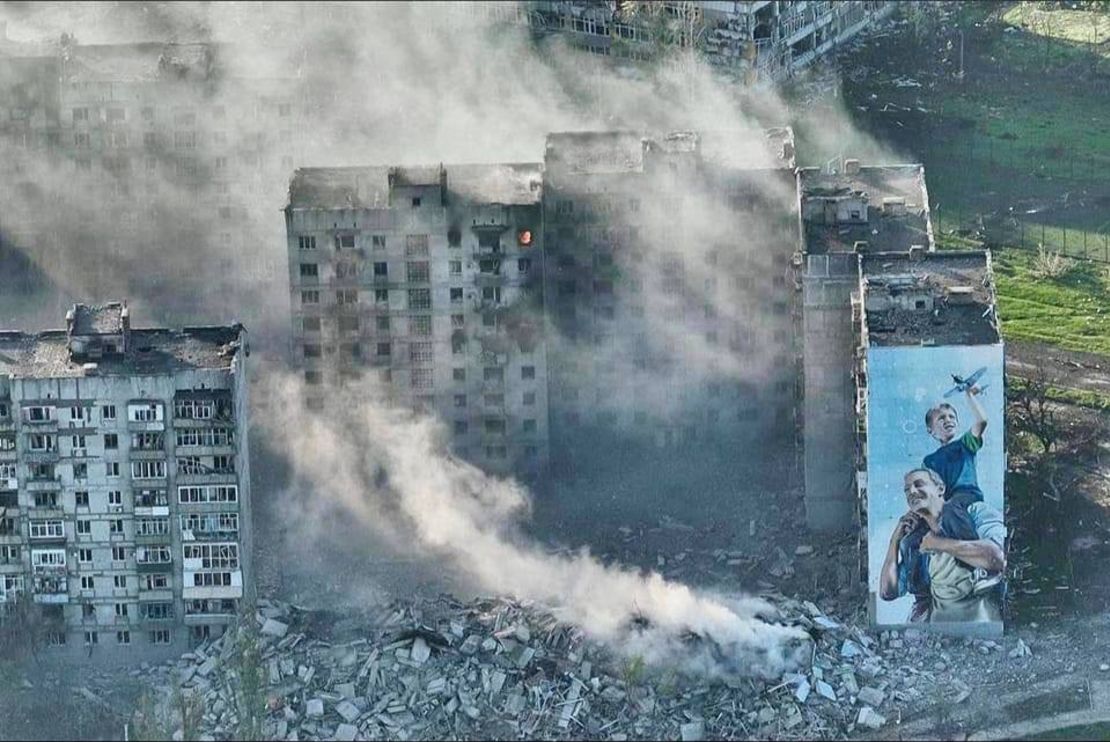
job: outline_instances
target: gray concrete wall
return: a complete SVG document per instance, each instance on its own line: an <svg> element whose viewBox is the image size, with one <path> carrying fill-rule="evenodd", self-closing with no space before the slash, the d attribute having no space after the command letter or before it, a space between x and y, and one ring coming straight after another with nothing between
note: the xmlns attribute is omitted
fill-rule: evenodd
<svg viewBox="0 0 1110 742"><path fill-rule="evenodd" d="M855 439L855 395L852 374L854 354L857 342L852 320L851 294L858 286L858 255L849 254L807 255L803 278L804 453L805 501L808 527L821 530L841 530L849 528L855 520L856 507L854 481Z"/></svg>

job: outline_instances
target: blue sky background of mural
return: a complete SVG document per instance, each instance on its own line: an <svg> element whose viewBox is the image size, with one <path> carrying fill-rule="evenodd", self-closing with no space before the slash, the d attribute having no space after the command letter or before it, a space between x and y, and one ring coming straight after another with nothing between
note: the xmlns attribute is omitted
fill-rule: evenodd
<svg viewBox="0 0 1110 742"><path fill-rule="evenodd" d="M943 400L953 405L959 414L958 436L967 431L973 417L965 394L959 392L945 399L944 394L954 386L953 373L965 378L981 367L988 367L977 384L987 387L979 398L988 419L983 448L976 455L978 481L987 503L1002 512L1005 461L1003 428L1004 398L1002 345L988 346L918 347L874 347L868 350L868 502L869 583L871 594L877 594L881 567L895 523L907 511L902 481L906 472L921 465L924 457L937 449L938 443L925 428L925 413ZM880 624L898 624L906 622L913 600L905 596L895 601L876 600L876 622Z"/></svg>

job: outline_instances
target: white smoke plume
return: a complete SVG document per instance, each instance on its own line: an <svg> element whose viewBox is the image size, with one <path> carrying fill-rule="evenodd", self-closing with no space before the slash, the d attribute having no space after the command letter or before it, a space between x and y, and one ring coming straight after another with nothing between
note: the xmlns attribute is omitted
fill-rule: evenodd
<svg viewBox="0 0 1110 742"><path fill-rule="evenodd" d="M573 557L550 555L518 535L517 527L530 508L530 495L517 481L492 477L446 453L447 433L436 420L394 408L381 401L382 392L369 382L348 390L349 397L320 413L304 410L299 379L272 369L261 390L272 413L266 432L270 446L288 453L296 484L317 507L333 508L397 542L404 542L429 556L450 561L486 590L545 603L562 619L628 657L641 657L650 665L676 668L688 673L712 677L776 676L797 661L807 638L801 629L773 624L760 617L776 613L767 602L749 597L716 595L666 580L657 573L643 574L603 564L584 550Z"/></svg>

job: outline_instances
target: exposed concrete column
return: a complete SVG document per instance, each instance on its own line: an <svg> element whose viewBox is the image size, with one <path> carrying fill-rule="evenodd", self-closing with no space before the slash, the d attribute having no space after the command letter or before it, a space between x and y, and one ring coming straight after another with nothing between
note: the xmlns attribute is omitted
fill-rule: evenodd
<svg viewBox="0 0 1110 742"><path fill-rule="evenodd" d="M855 454L854 415L855 395L852 374L852 367L856 342L851 313L851 293L858 286L857 255L843 254L807 255L803 282L804 448L805 502L807 527L818 530L846 530L855 522L854 458Z"/></svg>

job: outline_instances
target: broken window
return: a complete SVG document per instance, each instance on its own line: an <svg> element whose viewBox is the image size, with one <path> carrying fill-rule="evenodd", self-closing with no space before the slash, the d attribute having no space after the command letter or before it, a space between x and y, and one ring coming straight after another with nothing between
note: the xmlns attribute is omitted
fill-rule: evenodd
<svg viewBox="0 0 1110 742"><path fill-rule="evenodd" d="M374 262L373 267L373 274L375 278L385 278L388 274L388 266L387 262L382 261L380 262Z"/></svg>
<svg viewBox="0 0 1110 742"><path fill-rule="evenodd" d="M358 316L340 316L338 319L338 328L340 332L357 332L360 328L360 320Z"/></svg>
<svg viewBox="0 0 1110 742"><path fill-rule="evenodd" d="M432 335L432 319L431 315L414 315L409 318L409 326L410 334L417 336L428 336Z"/></svg>
<svg viewBox="0 0 1110 742"><path fill-rule="evenodd" d="M301 263L299 267L299 273L302 278L314 278L318 277L318 265L314 263Z"/></svg>
<svg viewBox="0 0 1110 742"><path fill-rule="evenodd" d="M376 350L376 355L380 357L387 357L391 355L391 343L387 342L377 343Z"/></svg>
<svg viewBox="0 0 1110 742"><path fill-rule="evenodd" d="M321 319L318 317L305 317L302 321L303 330L306 332L321 332Z"/></svg>
<svg viewBox="0 0 1110 742"><path fill-rule="evenodd" d="M417 257L427 257L429 250L429 236L426 234L411 234L406 235L405 254L406 258Z"/></svg>
<svg viewBox="0 0 1110 742"><path fill-rule="evenodd" d="M371 237L372 250L382 250L386 249L386 235L376 234Z"/></svg>
<svg viewBox="0 0 1110 742"><path fill-rule="evenodd" d="M335 237L335 247L337 250L346 249L353 249L355 246L355 236L352 234L337 234Z"/></svg>
<svg viewBox="0 0 1110 742"><path fill-rule="evenodd" d="M534 406L536 401L536 392L524 392L522 397L522 401L523 405L528 406Z"/></svg>
<svg viewBox="0 0 1110 742"><path fill-rule="evenodd" d="M448 244L449 247L461 247L461 230L456 226L451 226L448 230L447 234Z"/></svg>
<svg viewBox="0 0 1110 742"><path fill-rule="evenodd" d="M467 396L464 394L455 394L454 397L454 406L457 408L465 408L467 404Z"/></svg>
<svg viewBox="0 0 1110 742"><path fill-rule="evenodd" d="M464 420L455 420L454 423L454 435L465 435L468 431L468 422Z"/></svg>
<svg viewBox="0 0 1110 742"><path fill-rule="evenodd" d="M299 249L304 250L316 250L316 237L309 235L303 235L299 237Z"/></svg>
<svg viewBox="0 0 1110 742"><path fill-rule="evenodd" d="M304 358L318 358L322 357L322 345L313 343L315 344L304 344Z"/></svg>
<svg viewBox="0 0 1110 742"><path fill-rule="evenodd" d="M464 327L465 323L465 315L461 314L451 314L451 322L452 328L460 328Z"/></svg>
<svg viewBox="0 0 1110 742"><path fill-rule="evenodd" d="M485 367L483 370L483 379L486 381L495 381L499 382L504 380L504 369L500 367Z"/></svg>
<svg viewBox="0 0 1110 742"><path fill-rule="evenodd" d="M458 303L463 301L463 289L458 287L454 287L450 289L449 295L451 303Z"/></svg>
<svg viewBox="0 0 1110 742"><path fill-rule="evenodd" d="M75 507L89 507L89 495L88 491L75 491Z"/></svg>
<svg viewBox="0 0 1110 742"><path fill-rule="evenodd" d="M517 260L518 272L524 273L529 271L531 267L531 258L521 258Z"/></svg>
<svg viewBox="0 0 1110 742"><path fill-rule="evenodd" d="M301 300L303 305L314 305L319 303L319 290L307 290L301 292Z"/></svg>
<svg viewBox="0 0 1110 742"><path fill-rule="evenodd" d="M458 260L450 260L449 263L449 275L462 275L462 261Z"/></svg>
<svg viewBox="0 0 1110 742"><path fill-rule="evenodd" d="M523 419L522 429L524 433L532 433L536 431L537 427L536 420L534 419Z"/></svg>
<svg viewBox="0 0 1110 742"><path fill-rule="evenodd" d="M483 231L478 233L478 243L480 251L493 252L495 253L500 252L500 236L499 232Z"/></svg>
<svg viewBox="0 0 1110 742"><path fill-rule="evenodd" d="M87 519L78 519L76 522L76 535L91 535L91 521Z"/></svg>
<svg viewBox="0 0 1110 742"><path fill-rule="evenodd" d="M408 282L413 283L428 283L430 280L430 270L428 261L406 262L406 277Z"/></svg>
<svg viewBox="0 0 1110 742"><path fill-rule="evenodd" d="M389 301L389 291L386 289L376 289L374 293L375 299L375 304L388 305Z"/></svg>
<svg viewBox="0 0 1110 742"><path fill-rule="evenodd" d="M414 368L412 371L412 385L413 389L429 389L433 387L434 379L434 370L430 368Z"/></svg>
<svg viewBox="0 0 1110 742"><path fill-rule="evenodd" d="M34 507L39 508L58 508L58 492L36 492L34 495Z"/></svg>
<svg viewBox="0 0 1110 742"><path fill-rule="evenodd" d="M452 368L452 376L454 381L465 381L466 375L466 368Z"/></svg>
<svg viewBox="0 0 1110 742"><path fill-rule="evenodd" d="M390 330L390 316L377 316L375 322L376 320L376 329L380 332L386 332Z"/></svg>

